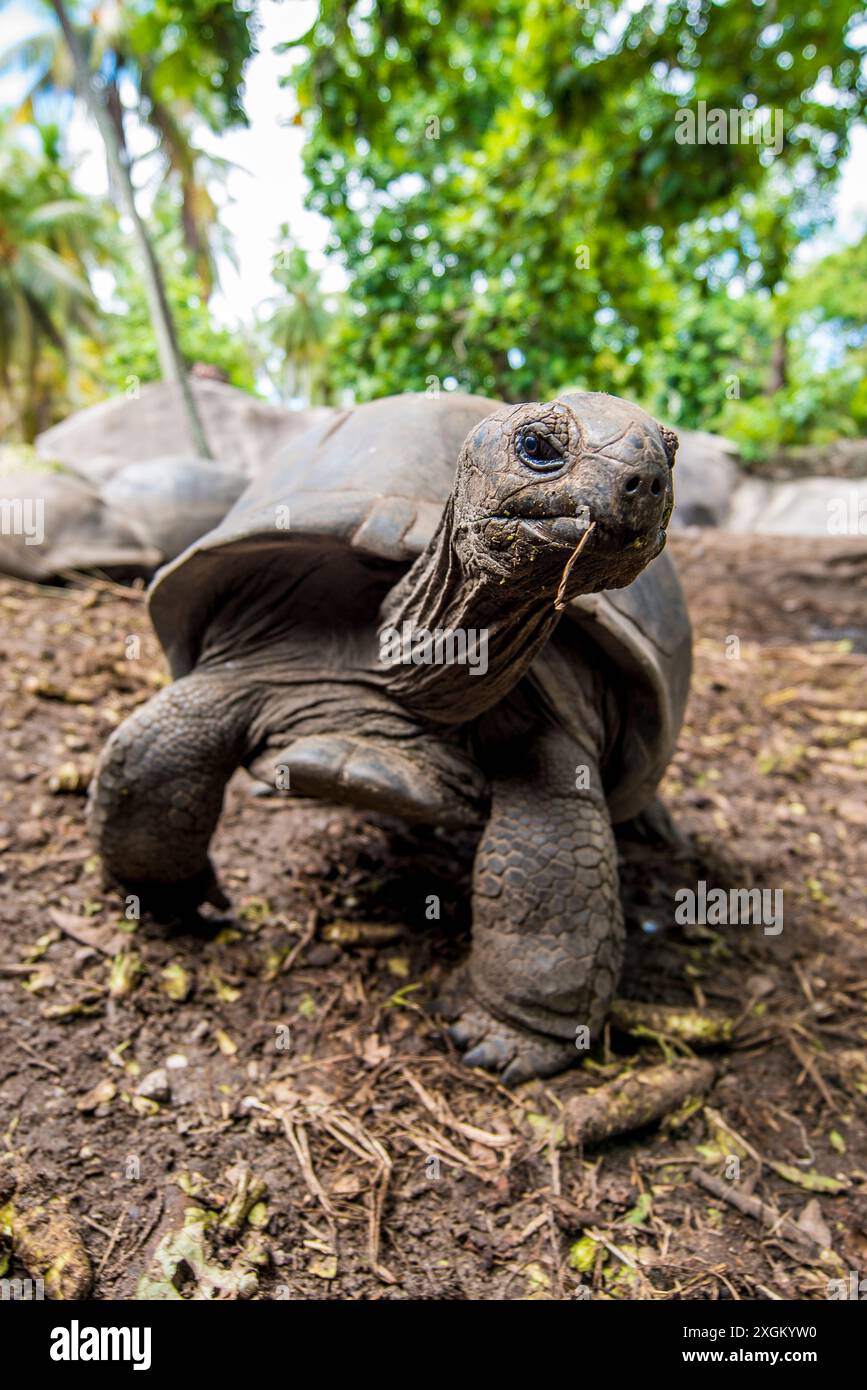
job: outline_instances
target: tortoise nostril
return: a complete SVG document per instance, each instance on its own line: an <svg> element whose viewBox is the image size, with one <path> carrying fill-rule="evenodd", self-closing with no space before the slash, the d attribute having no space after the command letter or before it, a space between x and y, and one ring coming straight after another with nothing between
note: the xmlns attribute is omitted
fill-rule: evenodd
<svg viewBox="0 0 867 1390"><path fill-rule="evenodd" d="M656 477L651 484L651 492L654 496L658 496L661 492L662 489L660 480Z"/></svg>
<svg viewBox="0 0 867 1390"><path fill-rule="evenodd" d="M636 476L633 476L628 479L625 485L625 491L629 493L633 493L640 487L640 478Z"/></svg>

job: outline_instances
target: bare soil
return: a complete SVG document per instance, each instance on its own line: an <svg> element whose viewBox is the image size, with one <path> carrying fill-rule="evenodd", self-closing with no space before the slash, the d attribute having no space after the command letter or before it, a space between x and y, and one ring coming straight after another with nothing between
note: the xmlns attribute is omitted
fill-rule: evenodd
<svg viewBox="0 0 867 1390"><path fill-rule="evenodd" d="M685 727L662 793L689 845L679 853L633 840L622 842L623 893L630 931L623 997L728 1012L737 1022L733 1044L711 1052L718 1074L706 1101L654 1127L583 1151L565 1142L558 1119L566 1097L672 1052L667 1039L607 1035L569 1074L509 1091L460 1065L430 1006L447 971L466 953L472 840L415 831L328 805L258 796L245 773L233 779L213 856L234 906L176 930L148 919L126 921L122 897L105 891L85 833L83 791L95 756L110 730L166 678L139 592L83 580L55 589L2 581L2 767L0 771L0 1133L14 1163L26 1159L46 1193L64 1194L94 1271L93 1298L128 1299L191 1191L201 1207L224 1212L242 1160L268 1188L253 1214L265 1255L254 1297L470 1299L566 1298L710 1299L827 1298L828 1279L845 1268L867 1273L867 922L864 863L867 816L867 560L862 543L767 541L692 530L673 537L697 635L694 683ZM674 891L698 883L784 890L784 928L676 926ZM732 1153L742 1160L738 1187L805 1225L815 1246L765 1227L696 1183L694 1169L722 1177ZM141 1080L169 1063L170 1098L141 1097ZM243 1238L229 1232L213 1258L228 1270ZM186 1266L175 1281L183 1297L204 1295ZM429 896L441 898L440 921L425 920Z"/></svg>

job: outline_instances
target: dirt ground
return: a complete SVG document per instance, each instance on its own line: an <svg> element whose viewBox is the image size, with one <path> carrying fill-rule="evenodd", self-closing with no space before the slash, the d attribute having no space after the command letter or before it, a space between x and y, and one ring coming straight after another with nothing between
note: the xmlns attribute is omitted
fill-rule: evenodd
<svg viewBox="0 0 867 1390"><path fill-rule="evenodd" d="M459 1063L430 1007L442 978L467 949L470 841L419 832L321 804L258 796L244 773L233 780L213 857L234 907L176 931L149 919L125 920L123 899L105 891L84 829L84 789L95 754L114 725L166 678L139 593L82 581L57 590L0 581L5 688L0 705L0 920L0 1127L17 1217L10 1274L39 1273L32 1223L53 1216L93 1273L93 1298L131 1298L159 1248L181 1297L500 1299L826 1299L829 1278L867 1268L867 913L864 866L867 818L867 555L862 542L763 540L692 531L673 537L696 631L695 674L687 721L662 792L689 844L680 852L630 840L621 846L629 942L623 998L725 1011L736 1021L733 1042L710 1051L717 1075L710 1093L659 1125L582 1150L563 1137L562 1113L569 1096L672 1054L671 1039L607 1034L570 1073L510 1091ZM710 885L784 889L784 931L766 936L760 926L675 926L674 891L703 879ZM701 1174L725 1179L733 1156L741 1162L737 1187L800 1224L767 1226L701 1186ZM441 920L425 921L428 895L441 897ZM176 1234L187 1206L187 1245Z"/></svg>

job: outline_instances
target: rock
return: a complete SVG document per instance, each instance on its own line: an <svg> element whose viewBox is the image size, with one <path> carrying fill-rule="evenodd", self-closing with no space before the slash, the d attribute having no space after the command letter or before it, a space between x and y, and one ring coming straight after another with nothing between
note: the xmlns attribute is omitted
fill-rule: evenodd
<svg viewBox="0 0 867 1390"><path fill-rule="evenodd" d="M80 975L89 966L100 959L100 953L94 948L87 946L82 946L76 950L73 956L73 974Z"/></svg>
<svg viewBox="0 0 867 1390"><path fill-rule="evenodd" d="M158 1102L168 1102L171 1098L171 1090L168 1073L165 1068L159 1068L150 1072L142 1079L137 1088L137 1094L146 1099Z"/></svg>
<svg viewBox="0 0 867 1390"><path fill-rule="evenodd" d="M149 544L134 522L103 499L88 482L69 473L22 471L0 477L0 499L3 509L3 525L0 529L0 573L43 583L67 569L96 568L148 574L161 562L161 552Z"/></svg>
<svg viewBox="0 0 867 1390"><path fill-rule="evenodd" d="M315 943L306 950L304 956L305 964L315 968L324 968L330 966L339 958L341 953L338 947L325 943Z"/></svg>
<svg viewBox="0 0 867 1390"><path fill-rule="evenodd" d="M98 489L116 473L128 465L128 461L125 457L118 455L96 456L90 459L83 459L73 464L64 466L70 471Z"/></svg>
<svg viewBox="0 0 867 1390"><path fill-rule="evenodd" d="M38 821L28 821L19 825L17 831L17 839L20 844L28 848L36 848L45 844L49 837L46 827Z"/></svg>
<svg viewBox="0 0 867 1390"><path fill-rule="evenodd" d="M217 526L231 505L237 500L248 482L243 472L219 462L199 459L193 456L173 454L125 464L103 483L100 492L104 501L118 512L127 515L152 546L159 550L166 562L176 557L199 537Z"/></svg>
<svg viewBox="0 0 867 1390"><path fill-rule="evenodd" d="M853 482L831 477L818 477L786 482L767 481L756 478L745 480L736 491L727 525L733 532L798 536L867 536L867 482Z"/></svg>
<svg viewBox="0 0 867 1390"><path fill-rule="evenodd" d="M780 449L770 454L763 464L763 473L776 478L814 477L819 476L856 479L867 477L867 438L854 439L838 439L824 445L802 445Z"/></svg>
<svg viewBox="0 0 867 1390"><path fill-rule="evenodd" d="M742 477L737 446L727 439L707 432L676 428L679 444L674 470L675 506L671 524L675 528L687 526L720 527L726 524L733 497Z"/></svg>
<svg viewBox="0 0 867 1390"><path fill-rule="evenodd" d="M180 453L196 455L177 387L168 381L144 384L135 396L117 396L78 412L37 437L36 448L41 458L59 462L101 481L113 474L116 460L128 464ZM267 460L292 439L331 412L325 406L298 411L271 404L217 381L192 379L191 384L212 454L251 478Z"/></svg>

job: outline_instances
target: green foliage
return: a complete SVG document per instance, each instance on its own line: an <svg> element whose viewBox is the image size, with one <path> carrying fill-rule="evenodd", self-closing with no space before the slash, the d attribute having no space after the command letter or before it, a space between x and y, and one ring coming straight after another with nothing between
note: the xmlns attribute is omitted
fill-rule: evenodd
<svg viewBox="0 0 867 1390"><path fill-rule="evenodd" d="M66 6L92 70L100 75L104 102L115 128L121 150L126 151L125 119L130 109L157 140L152 153L160 156L162 182L180 191L182 231L206 297L213 286L216 271L211 246L218 213L207 182L223 172L226 164L205 152L196 141L196 127L202 124L216 135L231 127L248 123L243 105L243 70L255 48L255 22L250 0L129 0L87 13L79 3ZM0 53L0 71L8 71L23 62L32 76L22 110L26 115L43 94L70 94L75 90L74 71L49 0L43 0L43 9L51 16L52 26Z"/></svg>
<svg viewBox="0 0 867 1390"><path fill-rule="evenodd" d="M252 392L255 388L255 375L250 349L243 336L218 325L204 297L188 251L182 240L176 207L165 194L159 200L153 216L154 244L163 272L165 286L182 356L189 365L200 362L222 369L232 385ZM107 316L105 324L106 344L102 367L102 378L108 390L126 390L131 376L143 382L160 378L158 356L143 286L135 270L130 252L118 257L114 269L119 309Z"/></svg>
<svg viewBox="0 0 867 1390"><path fill-rule="evenodd" d="M241 340L214 324L206 303L214 281L214 251L219 235L209 183L226 163L200 150L194 132L203 125L216 133L247 121L242 102L244 66L254 49L255 22L247 0L190 0L182 5L164 0L137 0L88 12L71 0L67 8L92 71L96 71L122 159L127 156L125 123L131 111L157 139L146 159L158 155L159 194L156 212L158 251L168 267L166 294L174 313L181 352L190 363L201 360L222 368L234 384L253 389L254 375L250 354ZM56 130L39 166L25 171L11 128L0 132L5 187L0 198L0 244L7 243L6 265L0 266L0 381L6 397L0 409L28 440L63 411L89 402L102 391L126 386L131 376L145 381L159 375L156 348L143 288L131 266L138 261L117 228L114 207L107 201L100 207L76 196ZM45 99L71 95L75 87L73 64L51 5L45 0L43 8L51 24L0 54L0 72L23 67L30 81L16 121L33 125ZM111 262L121 312L103 312L96 303L87 279L98 254Z"/></svg>
<svg viewBox="0 0 867 1390"><path fill-rule="evenodd" d="M332 247L348 268L351 299L333 363L337 379L363 396L424 387L429 378L511 399L539 397L573 383L676 404L683 421L696 424L731 415L725 378L740 375L741 402L765 390L782 324L776 299L790 276L794 247L827 219L827 199L865 90L853 32L864 8L850 0L783 0L745 5L742 0L674 0L672 4L555 6L536 0L404 0L399 4L324 0L293 80L309 133L306 162L313 189L309 204L332 220ZM700 101L727 110L758 105L782 110L785 137L777 159L753 144L680 144L677 112Z"/></svg>
<svg viewBox="0 0 867 1390"><path fill-rule="evenodd" d="M854 437L867 434L867 392L864 385L867 354L862 354L842 368L820 373L805 370L793 373L793 381L773 394L727 403L710 422L712 428L736 441L747 459L758 460L775 448L798 444L824 444L840 437Z"/></svg>
<svg viewBox="0 0 867 1390"><path fill-rule="evenodd" d="M99 207L75 190L70 172L61 165L57 127L32 127L29 132L7 125L0 127L0 386L5 394L9 426L25 441L32 439L37 429L50 423L64 391L67 360L74 331L90 331L95 321L95 306L88 278L88 269L106 254L107 236Z"/></svg>
<svg viewBox="0 0 867 1390"><path fill-rule="evenodd" d="M221 329L208 308L220 222L212 191L223 162L202 150L199 135L244 123L243 71L258 39L253 0L137 0L90 9L68 1L124 150L125 123L132 113L155 137L145 168L159 184L153 230L184 357L222 367L234 384L251 389L257 372L266 370L283 396L331 402L347 388L359 398L441 384L513 399L539 398L573 385L637 397L661 418L730 434L753 459L775 446L867 431L867 238L807 263L799 249L830 221L830 198L853 123L863 109L863 4L852 0L619 0L324 0L290 77L308 134L309 203L331 221L330 250L347 269L350 292L334 304L286 228L258 343ZM43 127L40 150L10 126L0 131L0 415L12 401L24 439L96 391L159 375L145 300L113 211L78 196L56 132ZM727 111L759 106L784 113L779 157L752 144L681 144L678 114L700 102ZM47 0L41 2L53 27L0 56L0 71L24 60L33 78L19 117L32 125L43 94L72 91L70 66ZM115 307L100 312L87 283L96 264L109 264L116 282Z"/></svg>
<svg viewBox="0 0 867 1390"><path fill-rule="evenodd" d="M139 90L138 115L156 134L167 180L181 191L181 226L205 298L217 279L212 243L217 227L217 209L207 183L225 172L225 162L214 159L198 145L194 132L199 121L216 134L248 122L243 104L243 70L254 50L255 27L251 0L135 0L122 6L122 28L110 37L109 50L101 61L116 83L120 73L133 78Z"/></svg>
<svg viewBox="0 0 867 1390"><path fill-rule="evenodd" d="M276 254L272 275L280 291L264 308L270 311L263 325L266 341L272 352L266 352L266 363L276 387L285 400L300 396L308 404L329 403L333 397L330 366L330 352L334 336L335 314L321 291L318 274L311 268L304 250L291 242L288 226L281 228L282 249Z"/></svg>
<svg viewBox="0 0 867 1390"><path fill-rule="evenodd" d="M709 293L700 287L685 287L679 303L662 327L657 341L647 349L648 372L652 385L648 393L648 405L655 413L690 428L707 428L733 398L736 409L740 400L762 394L766 384L773 337L771 299L754 294L733 298L723 293Z"/></svg>
<svg viewBox="0 0 867 1390"><path fill-rule="evenodd" d="M124 41L117 46L125 61L145 74L149 99L161 104L190 107L216 134L233 125L248 124L242 100L244 66L254 50L254 25L252 0L129 0L119 7Z"/></svg>
<svg viewBox="0 0 867 1390"><path fill-rule="evenodd" d="M765 290L733 296L725 287L713 293L700 283L685 287L674 316L653 352L651 408L687 426L713 429L734 439L748 458L757 459L776 448L797 443L825 443L837 437L867 433L867 235L859 241L793 272L774 296ZM786 382L772 390L770 363L784 329Z"/></svg>

